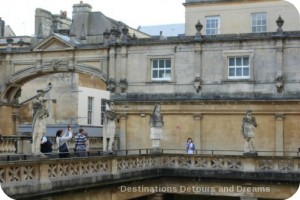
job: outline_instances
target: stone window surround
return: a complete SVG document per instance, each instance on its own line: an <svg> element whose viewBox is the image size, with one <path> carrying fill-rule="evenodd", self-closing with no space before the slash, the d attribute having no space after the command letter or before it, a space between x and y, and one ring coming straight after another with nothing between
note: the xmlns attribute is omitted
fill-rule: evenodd
<svg viewBox="0 0 300 200"><path fill-rule="evenodd" d="M175 57L174 54L163 54L161 55L149 55L146 57L147 69L147 81L145 81L149 83L152 82L162 82L170 83L175 81L175 60L174 62ZM169 80L152 80L152 64L151 60L153 60L154 59L170 59L171 61L171 79Z"/></svg>
<svg viewBox="0 0 300 200"><path fill-rule="evenodd" d="M252 50L229 50L227 51L223 51L223 70L224 68L223 75L223 81L231 81L235 82L244 81L254 81L254 75L253 77L254 69L254 51ZM229 57L247 57L245 56L249 57L249 78L247 79L230 79L228 75L229 66L228 61Z"/></svg>

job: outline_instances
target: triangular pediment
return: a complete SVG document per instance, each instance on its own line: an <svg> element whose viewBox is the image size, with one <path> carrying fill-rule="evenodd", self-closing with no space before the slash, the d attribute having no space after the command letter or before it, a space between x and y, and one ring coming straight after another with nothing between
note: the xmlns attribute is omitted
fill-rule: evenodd
<svg viewBox="0 0 300 200"><path fill-rule="evenodd" d="M69 50L74 49L75 45L76 45L75 41L71 41L73 40L69 38L71 37L59 35L51 35L37 44L33 49L33 51L52 51Z"/></svg>

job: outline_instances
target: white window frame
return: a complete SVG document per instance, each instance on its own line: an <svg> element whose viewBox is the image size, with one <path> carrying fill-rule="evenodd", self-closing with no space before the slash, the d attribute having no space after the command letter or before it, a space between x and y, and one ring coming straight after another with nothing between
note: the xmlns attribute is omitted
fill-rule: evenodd
<svg viewBox="0 0 300 200"><path fill-rule="evenodd" d="M101 113L100 116L101 116L100 121L100 125L102 125L103 127L104 122L106 107L106 100L105 99L101 99L100 112Z"/></svg>
<svg viewBox="0 0 300 200"><path fill-rule="evenodd" d="M215 35L220 34L220 25L221 21L220 20L220 16L206 16L205 19L205 31L206 35ZM215 23L216 21L216 25L215 27ZM215 22L212 22L213 21ZM214 33L211 33L212 32Z"/></svg>
<svg viewBox="0 0 300 200"><path fill-rule="evenodd" d="M250 71L249 60L249 56L231 56L233 57L228 57L228 79L249 79L250 77ZM231 75L231 72L233 72L233 75Z"/></svg>
<svg viewBox="0 0 300 200"><path fill-rule="evenodd" d="M223 51L223 57L224 75L224 80L231 81L246 80L253 81L254 79L254 75L253 77L254 71L254 65L253 67L254 60L253 62L254 56L254 51L252 50L230 50L228 51ZM246 76L229 76L229 69L230 71L229 60L231 58L242 58L244 57L248 57L248 65L246 66L235 66L238 67L242 67L240 68L248 67L249 69L249 74Z"/></svg>
<svg viewBox="0 0 300 200"><path fill-rule="evenodd" d="M172 79L172 63L173 63L171 58L152 58L150 59L151 71L151 80L154 81L171 81ZM169 61L169 66L168 64ZM161 77L159 76L162 75Z"/></svg>
<svg viewBox="0 0 300 200"><path fill-rule="evenodd" d="M252 13L251 16L251 27L252 33L258 33L267 32L267 13L265 12L260 12L258 13Z"/></svg>
<svg viewBox="0 0 300 200"><path fill-rule="evenodd" d="M87 112L87 124L91 125L93 122L93 109L94 97L88 96Z"/></svg>

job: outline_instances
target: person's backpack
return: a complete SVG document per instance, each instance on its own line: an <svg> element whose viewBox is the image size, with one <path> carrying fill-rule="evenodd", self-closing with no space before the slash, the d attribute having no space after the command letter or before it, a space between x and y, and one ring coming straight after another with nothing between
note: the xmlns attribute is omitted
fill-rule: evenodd
<svg viewBox="0 0 300 200"><path fill-rule="evenodd" d="M195 148L195 144L193 143L192 149L194 152Z"/></svg>
<svg viewBox="0 0 300 200"><path fill-rule="evenodd" d="M53 144L49 139L46 140L48 141L43 144L41 144L41 152L43 153L47 153L52 152L52 148Z"/></svg>

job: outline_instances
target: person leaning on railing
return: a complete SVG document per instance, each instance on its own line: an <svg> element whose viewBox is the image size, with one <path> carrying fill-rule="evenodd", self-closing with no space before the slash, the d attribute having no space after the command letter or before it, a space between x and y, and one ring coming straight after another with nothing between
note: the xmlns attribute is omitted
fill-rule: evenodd
<svg viewBox="0 0 300 200"><path fill-rule="evenodd" d="M75 152L81 157L86 157L87 155L86 150L87 152L87 138L85 134L84 129L80 128L82 129L79 129L79 133L75 136Z"/></svg>

